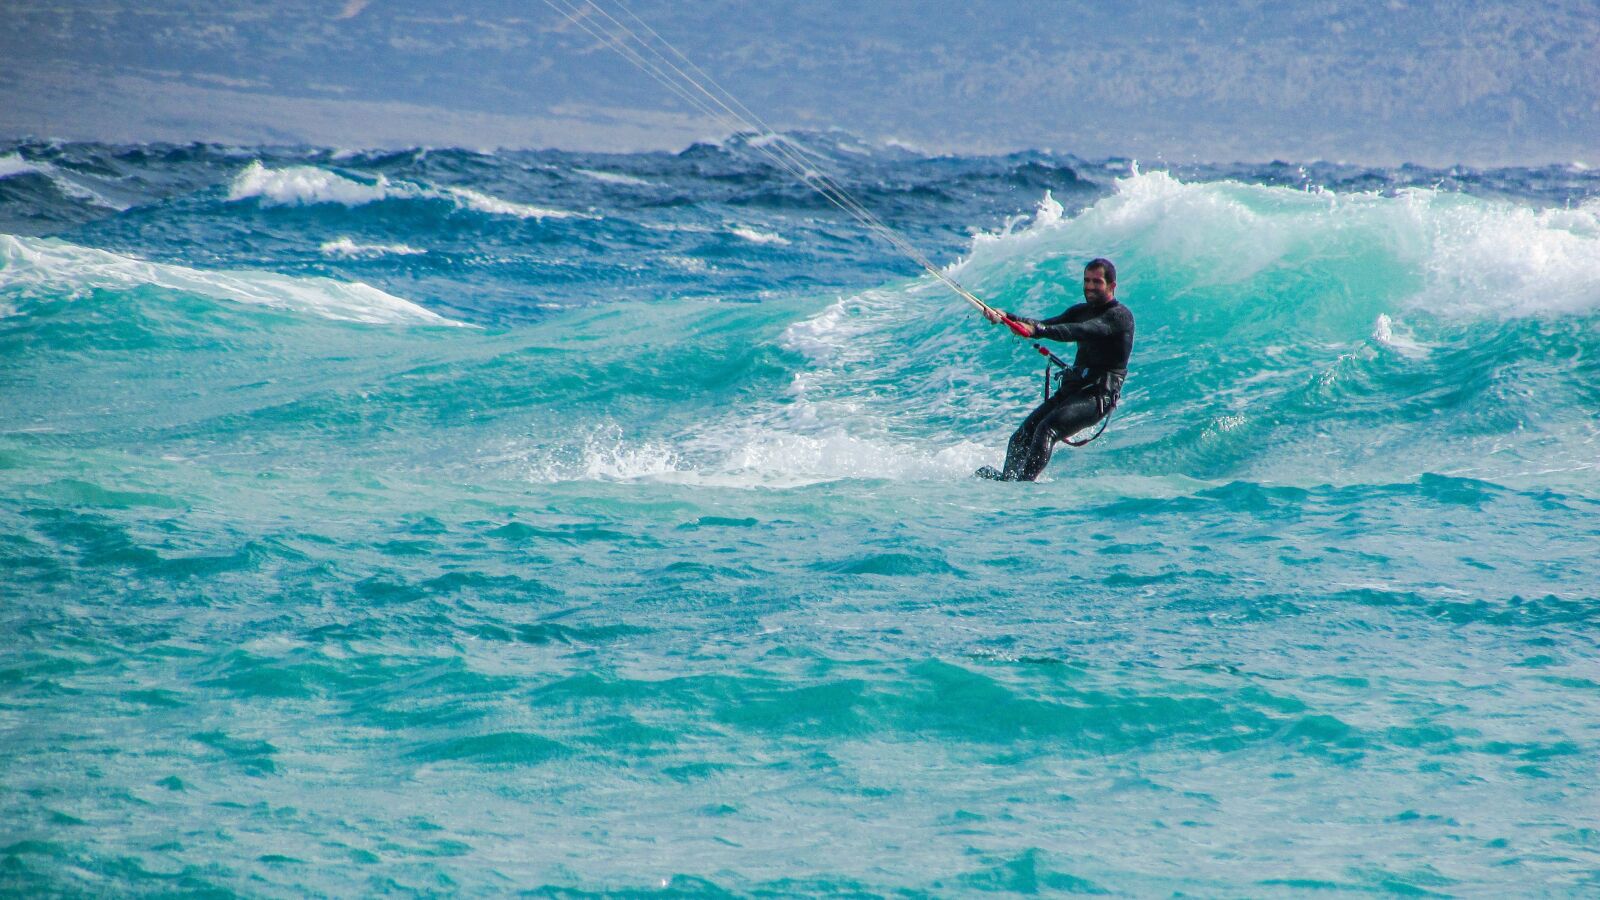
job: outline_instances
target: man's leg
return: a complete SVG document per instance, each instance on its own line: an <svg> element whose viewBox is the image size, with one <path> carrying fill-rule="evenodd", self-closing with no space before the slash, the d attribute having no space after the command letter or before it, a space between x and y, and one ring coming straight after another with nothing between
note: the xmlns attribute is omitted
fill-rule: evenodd
<svg viewBox="0 0 1600 900"><path fill-rule="evenodd" d="M1043 424L1059 404L1053 397L1034 409L1013 434L1009 440L1005 462L1002 468L1002 479L1007 481L1032 480L1021 473L1028 469L1031 456L1036 452L1040 432L1045 430ZM1046 462L1049 450L1046 449ZM1041 463L1038 468L1044 468Z"/></svg>
<svg viewBox="0 0 1600 900"><path fill-rule="evenodd" d="M1015 479L1035 481L1048 465L1055 442L1071 435L1094 423L1102 416L1097 395L1093 391L1068 395L1060 405L1047 404L1036 412L1045 412L1032 430L1026 454L1016 472ZM1008 452L1008 468L1010 464L1010 456Z"/></svg>

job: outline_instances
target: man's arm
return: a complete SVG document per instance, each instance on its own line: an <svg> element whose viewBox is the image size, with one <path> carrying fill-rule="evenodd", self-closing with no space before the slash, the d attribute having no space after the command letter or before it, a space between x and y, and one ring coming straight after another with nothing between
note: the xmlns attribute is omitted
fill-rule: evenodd
<svg viewBox="0 0 1600 900"><path fill-rule="evenodd" d="M1101 338L1112 337L1126 332L1129 326L1125 310L1119 306L1114 306L1095 317L1079 322L1056 323L1052 319L1035 324L1033 330L1035 336L1063 342L1076 342L1088 338Z"/></svg>
<svg viewBox="0 0 1600 900"><path fill-rule="evenodd" d="M994 324L1004 324L1019 336L1030 337L1034 334L1033 328L1037 326L1037 320L1014 315L1006 311L991 307L983 310L982 313L987 320Z"/></svg>

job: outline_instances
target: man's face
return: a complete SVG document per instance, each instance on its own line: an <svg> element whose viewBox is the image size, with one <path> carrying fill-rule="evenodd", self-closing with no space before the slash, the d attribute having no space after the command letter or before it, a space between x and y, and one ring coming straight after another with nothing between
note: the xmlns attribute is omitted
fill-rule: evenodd
<svg viewBox="0 0 1600 900"><path fill-rule="evenodd" d="M1114 297L1115 285L1107 282L1104 271L1097 268L1085 270L1083 281L1083 292L1086 302L1093 303L1106 303Z"/></svg>

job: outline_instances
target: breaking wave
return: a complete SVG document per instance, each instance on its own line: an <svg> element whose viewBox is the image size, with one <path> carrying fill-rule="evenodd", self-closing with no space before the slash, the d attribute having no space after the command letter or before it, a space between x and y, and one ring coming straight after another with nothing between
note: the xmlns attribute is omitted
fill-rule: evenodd
<svg viewBox="0 0 1600 900"><path fill-rule="evenodd" d="M211 271L178 265L157 263L52 239L35 239L0 235L0 290L17 295L45 289L53 296L83 296L92 291L126 291L147 288L308 313L330 319L378 324L461 325L406 300L360 282L344 282L322 277L296 277L261 271Z"/></svg>
<svg viewBox="0 0 1600 900"><path fill-rule="evenodd" d="M230 201L256 199L264 203L280 205L306 205L329 203L356 206L392 199L447 201L459 207L490 215L533 219L595 218L591 215L505 200L473 189L461 187L434 188L390 179L382 174L364 177L352 177L311 166L294 166L272 169L255 160L232 180L227 196Z"/></svg>

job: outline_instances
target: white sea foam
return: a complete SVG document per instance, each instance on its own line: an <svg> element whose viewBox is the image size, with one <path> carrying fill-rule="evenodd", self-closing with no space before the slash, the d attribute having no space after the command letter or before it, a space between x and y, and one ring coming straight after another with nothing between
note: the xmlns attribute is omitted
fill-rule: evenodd
<svg viewBox="0 0 1600 900"><path fill-rule="evenodd" d="M739 443L728 449L715 466L717 471L726 476L742 476L761 484L788 485L852 478L880 478L896 480L928 480L969 476L976 467L995 460L995 450L969 441L941 447L924 443L903 442L853 435L847 427L836 426L809 433L756 430L744 432Z"/></svg>
<svg viewBox="0 0 1600 900"><path fill-rule="evenodd" d="M426 250L415 248L405 244L364 244L358 243L348 236L342 236L334 240L325 242L318 249L324 256L356 259L380 257L390 255L415 255L426 254Z"/></svg>
<svg viewBox="0 0 1600 900"><path fill-rule="evenodd" d="M380 174L370 183L353 180L332 172L311 166L293 166L280 169L268 169L259 161L253 161L231 182L228 199L232 201L254 198L280 205L308 205L324 203L338 203L350 206L361 205L394 196L417 196L415 189L409 185L396 185Z"/></svg>
<svg viewBox="0 0 1600 900"><path fill-rule="evenodd" d="M30 174L39 174L49 178L56 188L65 195L109 209L120 211L127 209L128 205L110 200L92 189L66 176L56 167L48 163L27 161L18 152L0 156L0 179Z"/></svg>
<svg viewBox="0 0 1600 900"><path fill-rule="evenodd" d="M525 219L566 218L598 218L592 215L542 207L508 201L466 188L445 188L445 194L453 198L465 207L490 214L512 216Z"/></svg>
<svg viewBox="0 0 1600 900"><path fill-rule="evenodd" d="M0 156L0 179L31 173L44 173L44 169L37 165L22 158L19 152Z"/></svg>
<svg viewBox="0 0 1600 900"><path fill-rule="evenodd" d="M732 234L750 242L760 244L786 245L790 243L787 239L775 233L763 232L747 226L735 226L730 229Z"/></svg>
<svg viewBox="0 0 1600 900"><path fill-rule="evenodd" d="M850 400L808 398L804 386L783 401L665 438L641 440L610 422L570 441L507 453L502 459L519 460L526 477L540 482L642 480L735 487L789 487L843 479L944 480L967 477L979 465L995 462L1001 451L960 435L906 436L889 433L882 416Z"/></svg>
<svg viewBox="0 0 1600 900"><path fill-rule="evenodd" d="M903 151L917 155L932 158L942 157L947 155L930 149L925 146L913 141L896 137L890 137L882 140L882 146L886 149Z"/></svg>
<svg viewBox="0 0 1600 900"><path fill-rule="evenodd" d="M692 274L709 274L716 271L715 267L711 266L704 260L697 257L674 255L663 257L663 261Z"/></svg>
<svg viewBox="0 0 1600 900"><path fill-rule="evenodd" d="M1424 247L1419 263L1427 274L1428 285L1414 301L1416 305L1435 311L1511 316L1585 312L1600 308L1600 200L1591 200L1577 208L1537 210L1501 201L1480 201L1429 192L1408 192L1410 216L1401 223L1413 229L1413 239Z"/></svg>
<svg viewBox="0 0 1600 900"><path fill-rule="evenodd" d="M1312 259L1322 268L1348 265L1355 271L1377 264L1419 276L1423 284L1405 303L1438 315L1513 316L1583 312L1600 308L1600 199L1572 208L1539 209L1513 202L1427 189L1407 189L1394 194L1315 191L1228 182L1187 183L1159 170L1117 179L1113 194L1068 218L1048 194L1025 228L1014 221L998 232L975 236L969 254L946 271L976 284L1005 282L1030 269L1064 257L1081 260L1131 247L1169 271L1182 269L1187 286L1201 288L1246 282L1266 270Z"/></svg>
<svg viewBox="0 0 1600 900"><path fill-rule="evenodd" d="M1389 315L1381 313L1375 321L1372 336L1373 340L1380 344L1411 358L1421 358L1428 355L1429 348L1415 340L1410 334L1398 329Z"/></svg>
<svg viewBox="0 0 1600 900"><path fill-rule="evenodd" d="M697 233L706 234L715 233L717 229L704 225L688 223L670 223L650 222L646 221L638 223L648 230L675 233Z"/></svg>
<svg viewBox="0 0 1600 900"><path fill-rule="evenodd" d="M620 444L607 447L591 447L583 461L583 480L632 480L648 478L661 478L680 473L675 453L669 448L654 443L647 443L635 446Z"/></svg>
<svg viewBox="0 0 1600 900"><path fill-rule="evenodd" d="M787 143L797 146L799 145L791 138L774 132L768 132L748 137L745 142L746 146L754 148L763 148L780 143Z"/></svg>
<svg viewBox="0 0 1600 900"><path fill-rule="evenodd" d="M323 277L297 277L264 271L211 271L148 261L52 239L21 238L0 234L0 290L56 285L78 293L90 290L120 291L151 287L236 302L289 309L338 320L380 324L461 325L415 304L360 282L345 282Z"/></svg>
<svg viewBox="0 0 1600 900"><path fill-rule="evenodd" d="M655 186L654 183L638 177L625 174L582 168L573 168L573 172L600 182L632 186Z"/></svg>
<svg viewBox="0 0 1600 900"><path fill-rule="evenodd" d="M1062 220L1064 213L1064 207L1053 196L1051 190L1046 190L1044 197L1038 204L1030 227L1034 229L1040 229L1054 226Z"/></svg>
<svg viewBox="0 0 1600 900"><path fill-rule="evenodd" d="M632 442L624 440L620 428L608 424L589 435L578 457L578 467L566 473L582 480L631 480L664 477L681 471L677 454L669 447L651 442Z"/></svg>
<svg viewBox="0 0 1600 900"><path fill-rule="evenodd" d="M687 472L678 455L671 447L655 443L630 440L614 422L607 422L600 425L581 438L581 445L560 447L539 446L529 450L512 449L507 458L519 460L526 477L536 482L658 480L675 478Z"/></svg>
<svg viewBox="0 0 1600 900"><path fill-rule="evenodd" d="M845 428L832 428L813 434L770 432L757 429L739 429L712 446L690 437L682 448L655 441L631 442L614 429L604 429L586 439L580 450L546 448L528 454L524 466L528 479L540 482L638 480L737 487L791 487L852 478L879 478L895 480L943 480L966 477L978 466L995 460L996 450L966 441L942 447L907 444L852 436Z"/></svg>
<svg viewBox="0 0 1600 900"><path fill-rule="evenodd" d="M696 456L716 460L714 469L765 483L802 483L843 478L935 479L966 478L978 465L996 462L1000 450L982 443L961 424L1000 417L1026 385L998 386L989 370L972 359L984 346L981 337L966 332L921 282L845 296L810 318L793 323L780 335L781 346L804 355L810 364L795 373L785 397L707 432L690 445ZM996 442L1004 440L1004 427L991 435ZM946 360L948 364L928 367L928 359ZM890 396L881 390L884 384L896 385ZM943 429L927 427L930 422L947 422Z"/></svg>
<svg viewBox="0 0 1600 900"><path fill-rule="evenodd" d="M473 190L459 187L431 188L403 181L394 181L379 173L370 180L358 180L312 166L292 166L279 169L268 168L259 161L254 161L235 177L230 186L228 198L232 202L255 198L264 203L279 205L310 205L328 203L358 206L387 199L447 200L460 207L494 215L502 215L525 219L597 218L592 215L514 202Z"/></svg>
<svg viewBox="0 0 1600 900"><path fill-rule="evenodd" d="M810 318L793 323L780 335L780 344L785 348L805 354L815 363L827 365L840 361L842 354L860 346L858 339L882 328L884 320L883 312L899 304L900 298L891 290L871 290L842 298Z"/></svg>

